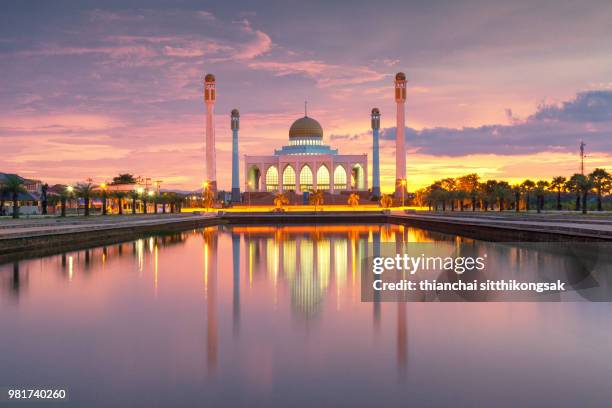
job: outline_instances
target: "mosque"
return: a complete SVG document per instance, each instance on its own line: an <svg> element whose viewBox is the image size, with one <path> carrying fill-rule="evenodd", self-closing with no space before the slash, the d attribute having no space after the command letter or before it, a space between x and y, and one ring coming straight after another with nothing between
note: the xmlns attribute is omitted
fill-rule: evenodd
<svg viewBox="0 0 612 408"><path fill-rule="evenodd" d="M371 196L380 197L379 131L380 125L380 110L373 108L371 114L372 140L372 181L371 190L368 181L368 154L351 155L339 154L338 150L324 143L324 132L320 123L307 115L294 121L288 131L289 143L274 151L273 154L264 156L244 155L245 192L294 192L298 194L314 190L319 190L329 194L337 194L348 191L361 192L371 191ZM204 81L204 99L207 107L206 122L206 187L216 189L214 105L216 98L216 83L214 75L206 74ZM396 198L406 187L404 132L404 108L406 96L406 76L400 72L395 77L395 99L397 104L396 171ZM235 108L231 113L232 145L232 202L240 202L239 147L238 141L239 121L239 112Z"/></svg>
<svg viewBox="0 0 612 408"><path fill-rule="evenodd" d="M259 191L278 192L293 191L299 193L314 190L320 190L331 193L347 190L367 191L368 182L367 177L367 155L342 155L328 145L324 144L322 127L318 121L308 116L305 116L296 120L289 129L289 144L275 150L272 155L264 156L245 155L246 191L261 192Z"/></svg>

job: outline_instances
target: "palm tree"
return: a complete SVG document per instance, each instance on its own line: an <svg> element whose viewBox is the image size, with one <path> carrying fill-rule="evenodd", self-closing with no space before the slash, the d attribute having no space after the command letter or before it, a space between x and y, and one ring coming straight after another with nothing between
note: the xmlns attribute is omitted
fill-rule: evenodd
<svg viewBox="0 0 612 408"><path fill-rule="evenodd" d="M581 190L579 180L580 179L585 176L579 173L575 173L565 184L565 189L576 194L575 207L575 211L580 211L581 203Z"/></svg>
<svg viewBox="0 0 612 408"><path fill-rule="evenodd" d="M75 187L77 197L84 198L84 215L89 217L90 211L90 200L93 193L93 184L89 183L77 183L76 188Z"/></svg>
<svg viewBox="0 0 612 408"><path fill-rule="evenodd" d="M391 196L387 194L383 194L380 200L380 205L384 208L386 209L391 207L393 204L393 200Z"/></svg>
<svg viewBox="0 0 612 408"><path fill-rule="evenodd" d="M509 199L511 192L511 188L509 184L505 181L500 181L495 185L494 190L494 194L498 201L498 208L500 212L504 210L504 203Z"/></svg>
<svg viewBox="0 0 612 408"><path fill-rule="evenodd" d="M352 207L353 209L357 206L359 205L359 195L355 193L351 193L348 198L348 205Z"/></svg>
<svg viewBox="0 0 612 408"><path fill-rule="evenodd" d="M548 188L549 188L549 184L548 181L540 180L536 183L536 194L537 200L536 204L537 208L537 213L540 213L544 206L545 193Z"/></svg>
<svg viewBox="0 0 612 408"><path fill-rule="evenodd" d="M213 207L215 202L215 197L214 193L211 189L207 188L206 188L203 193L203 203L205 208L207 209Z"/></svg>
<svg viewBox="0 0 612 408"><path fill-rule="evenodd" d="M448 191L446 195L449 200L450 200L451 206L451 211L455 212L454 211L455 209L456 191L457 187L457 183L455 179L451 178L448 178L441 180L441 184L444 190Z"/></svg>
<svg viewBox="0 0 612 408"><path fill-rule="evenodd" d="M323 191L319 190L313 190L310 195L309 198L310 204L315 206L315 212L317 211L317 207L324 204L324 196Z"/></svg>
<svg viewBox="0 0 612 408"><path fill-rule="evenodd" d="M113 194L113 196L117 199L118 205L118 214L121 215L123 214L123 210L124 198L126 197L126 193L123 191L115 191Z"/></svg>
<svg viewBox="0 0 612 408"><path fill-rule="evenodd" d="M285 194L283 193L277 193L275 196L274 200L275 210L279 212L284 211L282 207L289 204L289 200Z"/></svg>
<svg viewBox="0 0 612 408"><path fill-rule="evenodd" d="M515 211L518 212L520 211L520 201L521 193L522 189L520 184L515 184L512 186L512 190L514 194L514 201Z"/></svg>
<svg viewBox="0 0 612 408"><path fill-rule="evenodd" d="M525 194L526 212L530 211L530 192L534 189L536 185L535 184L532 180L527 179L521 183L521 188Z"/></svg>
<svg viewBox="0 0 612 408"><path fill-rule="evenodd" d="M14 174L5 174L5 180L2 184L2 190L4 195L6 193L10 195L12 203L12 218L19 218L19 204L18 197L20 193L25 193L26 191L24 185L24 179Z"/></svg>
<svg viewBox="0 0 612 408"><path fill-rule="evenodd" d="M593 183L591 179L581 174L578 174L579 177L576 178L576 183L582 194L582 213L585 214L587 213L587 203L588 195L589 191L593 189Z"/></svg>
<svg viewBox="0 0 612 408"><path fill-rule="evenodd" d="M131 190L128 194L128 195L132 202L132 207L131 211L132 215L135 215L136 213L136 202L139 197L139 193L135 190Z"/></svg>
<svg viewBox="0 0 612 408"><path fill-rule="evenodd" d="M48 211L48 196L47 194L49 186L46 183L41 186L41 205L42 215L47 215Z"/></svg>
<svg viewBox="0 0 612 408"><path fill-rule="evenodd" d="M567 180L564 176L558 176L553 178L551 183L550 184L550 189L557 192L557 209L559 212L562 208L561 203L561 192L565 190L565 188Z"/></svg>
<svg viewBox="0 0 612 408"><path fill-rule="evenodd" d="M603 211L602 200L602 195L609 193L612 188L612 176L605 169L597 168L588 176L597 192L597 211Z"/></svg>
<svg viewBox="0 0 612 408"><path fill-rule="evenodd" d="M72 196L72 187L68 186L60 190L59 194L60 198L60 210L61 208L60 216L62 217L66 217L66 207L67 201L70 196Z"/></svg>

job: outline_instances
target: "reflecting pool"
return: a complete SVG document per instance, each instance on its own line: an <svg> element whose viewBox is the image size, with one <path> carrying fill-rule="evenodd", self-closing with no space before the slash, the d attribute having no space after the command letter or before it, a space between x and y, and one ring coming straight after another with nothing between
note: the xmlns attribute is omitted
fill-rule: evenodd
<svg viewBox="0 0 612 408"><path fill-rule="evenodd" d="M69 401L60 406L234 406L405 406L409 405L512 406L531 404L558 406L607 406L612 396L612 303L410 303L360 302L361 260L375 236L379 241L401 243L460 240L464 238L394 225L329 225L325 226L240 226L207 228L0 265L0 388L29 386L67 388Z"/></svg>

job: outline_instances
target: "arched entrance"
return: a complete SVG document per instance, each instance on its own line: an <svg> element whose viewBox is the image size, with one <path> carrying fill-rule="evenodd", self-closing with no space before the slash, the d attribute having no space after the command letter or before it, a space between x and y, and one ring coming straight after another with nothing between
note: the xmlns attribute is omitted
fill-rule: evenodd
<svg viewBox="0 0 612 408"><path fill-rule="evenodd" d="M260 182L261 174L260 169L256 166L251 166L249 169L247 176L247 191L259 191L260 189Z"/></svg>
<svg viewBox="0 0 612 408"><path fill-rule="evenodd" d="M365 188L365 180L363 167L359 164L355 164L352 168L351 175L352 187L353 189L364 190Z"/></svg>

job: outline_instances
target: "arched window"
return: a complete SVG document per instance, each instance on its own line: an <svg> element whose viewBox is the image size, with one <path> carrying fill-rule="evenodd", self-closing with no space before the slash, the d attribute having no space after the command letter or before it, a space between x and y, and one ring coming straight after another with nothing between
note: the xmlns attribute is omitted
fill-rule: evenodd
<svg viewBox="0 0 612 408"><path fill-rule="evenodd" d="M305 165L302 169L300 173L300 187L301 191L307 191L313 188L313 175L312 171L308 165Z"/></svg>
<svg viewBox="0 0 612 408"><path fill-rule="evenodd" d="M295 188L296 176L295 171L291 165L289 165L284 169L282 179L283 177L283 190L295 190Z"/></svg>
<svg viewBox="0 0 612 408"><path fill-rule="evenodd" d="M325 165L321 165L318 170L316 179L317 181L317 188L321 190L329 190L330 186L330 175L329 171Z"/></svg>
<svg viewBox="0 0 612 408"><path fill-rule="evenodd" d="M345 169L340 165L339 165L335 168L334 173L334 189L346 189L347 187L347 177Z"/></svg>
<svg viewBox="0 0 612 408"><path fill-rule="evenodd" d="M353 188L355 188L361 190L365 189L365 180L363 167L359 164L355 164L352 169L351 175Z"/></svg>
<svg viewBox="0 0 612 408"><path fill-rule="evenodd" d="M278 190L278 171L276 167L274 166L270 166L266 172L266 178L265 176L266 183L266 187L267 191L274 191Z"/></svg>

